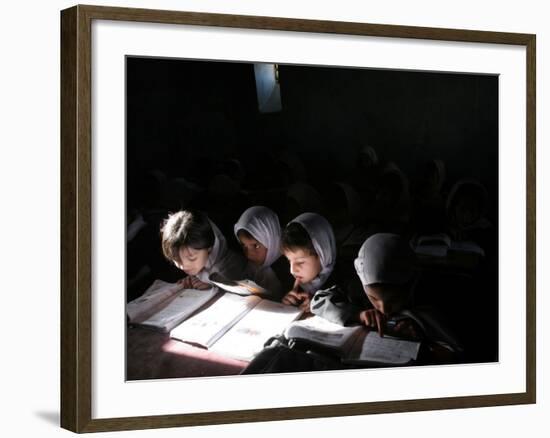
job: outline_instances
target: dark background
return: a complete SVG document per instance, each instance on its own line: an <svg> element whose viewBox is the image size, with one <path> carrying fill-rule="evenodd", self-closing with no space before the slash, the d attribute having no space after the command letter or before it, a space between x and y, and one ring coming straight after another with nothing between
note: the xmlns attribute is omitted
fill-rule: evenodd
<svg viewBox="0 0 550 438"><path fill-rule="evenodd" d="M413 176L416 168L428 159L439 158L446 163L449 182L468 175L479 179L489 191L491 199L496 202L498 162L498 80L496 76L279 65L283 112L262 115L258 110L253 64L137 58L127 58L128 181L132 182L149 169L159 168L169 176L181 176L205 184L217 168L197 166L197 163L220 161L224 158L239 157L250 172L249 185L254 185L254 175L264 172L271 162L260 161L264 157L274 156L283 149L289 148L307 163L309 177L314 180L329 171L337 181L354 167L359 149L366 144L373 145L381 159L395 161L405 173ZM130 201L138 202L134 189L137 185L129 184Z"/></svg>
<svg viewBox="0 0 550 438"><path fill-rule="evenodd" d="M441 159L446 165L446 180L440 194L444 200L454 182L465 177L474 177L487 189L489 203L485 214L492 227L482 240L486 256L481 265L468 269L448 269L444 266L427 266L426 301L444 308L451 324L461 331L470 348L472 362L497 360L498 277L498 76L481 75L279 65L282 111L269 114L259 113L253 64L128 57L127 62L127 208L128 224L140 213L148 224L127 247L128 300L139 295L154 277L173 281L181 274L163 260L160 252L159 225L168 212L190 207L202 208L223 231L230 246L238 249L231 227L245 209L253 205L267 205L279 214L282 226L301 210L284 195L290 184L305 181L316 189L324 202L319 212L326 215L337 229L339 200L332 184L341 180L352 185L358 172L359 151L367 144L375 149L382 167L387 162L394 162L408 177L412 199L424 165L429 159ZM414 217L406 223L378 223L374 231L391 231L411 235L418 231ZM297 175L282 157L286 154L293 156L304 171ZM361 222L353 225L369 227L367 216L361 215ZM363 209L369 211L369 201L363 198ZM144 276L138 271L146 265L149 272ZM342 262L350 263L351 255ZM483 340L475 338L483 332Z"/></svg>

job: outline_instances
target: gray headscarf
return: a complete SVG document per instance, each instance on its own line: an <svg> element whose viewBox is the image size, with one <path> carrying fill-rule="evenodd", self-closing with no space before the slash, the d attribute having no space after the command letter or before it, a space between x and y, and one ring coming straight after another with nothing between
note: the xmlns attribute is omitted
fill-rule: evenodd
<svg viewBox="0 0 550 438"><path fill-rule="evenodd" d="M228 260L227 260L230 255L227 246L225 238L217 226L209 219L208 219L213 232L215 239L206 264L205 267L196 275L202 282L208 282L208 276L214 272L223 272Z"/></svg>
<svg viewBox="0 0 550 438"><path fill-rule="evenodd" d="M411 280L414 274L412 253L406 241L396 234L386 233L379 233L371 236L364 242L359 251L358 256L354 261L354 265L357 273L361 280L361 283L365 286L377 283L396 284L404 284Z"/></svg>
<svg viewBox="0 0 550 438"><path fill-rule="evenodd" d="M300 285L304 290L311 294L319 290L330 275L334 268L336 260L336 243L334 233L330 224L325 218L318 214L314 213L303 213L288 223L298 223L306 230L312 242L314 248L319 258L321 266L321 271L317 277L310 282Z"/></svg>
<svg viewBox="0 0 550 438"><path fill-rule="evenodd" d="M267 255L262 267L270 267L281 255L280 248L281 236L281 232L279 220L276 214L269 208L261 206L255 206L249 208L243 213L234 227L234 233L238 241L238 230L245 230L249 233L259 242L267 248Z"/></svg>
<svg viewBox="0 0 550 438"><path fill-rule="evenodd" d="M446 203L447 215L452 216L452 208L457 196L459 196L461 191L468 190L476 194L480 202L480 207L479 218L474 222L468 225L458 224L462 230L467 230L479 228L486 228L490 226L489 222L485 217L488 201L488 194L486 189L478 180L471 178L465 178L456 182L450 191Z"/></svg>

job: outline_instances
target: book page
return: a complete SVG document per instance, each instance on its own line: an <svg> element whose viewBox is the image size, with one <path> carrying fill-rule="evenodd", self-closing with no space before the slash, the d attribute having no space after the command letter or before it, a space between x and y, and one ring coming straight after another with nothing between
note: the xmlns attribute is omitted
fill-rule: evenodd
<svg viewBox="0 0 550 438"><path fill-rule="evenodd" d="M345 327L331 322L318 316L313 317L292 323L285 331L285 336L290 339L292 338L304 340L325 347L331 348L337 350L342 353L348 343L350 338L354 337L359 331L363 330L362 326L349 327Z"/></svg>
<svg viewBox="0 0 550 438"><path fill-rule="evenodd" d="M438 234L428 235L423 235L418 237L414 246L414 252L420 255L436 257L446 257L451 241L449 236L443 233Z"/></svg>
<svg viewBox="0 0 550 438"><path fill-rule="evenodd" d="M256 354L262 350L265 343L270 337L281 334L286 327L293 321L301 315L302 311L295 307L272 301L266 300L262 300L254 309L247 314L213 345L211 349L212 350L233 358L243 360L251 360Z"/></svg>
<svg viewBox="0 0 550 438"><path fill-rule="evenodd" d="M182 290L181 286L175 283L169 283L156 279L153 283L141 296L126 304L126 311L131 323L138 323L150 317L156 310L158 311L161 304L174 296L178 292Z"/></svg>
<svg viewBox="0 0 550 438"><path fill-rule="evenodd" d="M142 325L161 329L164 331L169 331L179 323L187 318L198 309L209 301L219 292L217 288L213 288L206 290L183 289L159 311L140 323Z"/></svg>
<svg viewBox="0 0 550 438"><path fill-rule="evenodd" d="M260 286L251 280L247 279L241 280L230 280L224 277L220 274L216 272L209 276L209 281L223 290L244 296L253 295L263 295L267 294L267 290Z"/></svg>
<svg viewBox="0 0 550 438"><path fill-rule="evenodd" d="M439 245L437 246L443 245L447 247L451 245L451 239L447 234L443 233L436 233L438 234L426 235L422 235L417 238L416 245Z"/></svg>
<svg viewBox="0 0 550 438"><path fill-rule="evenodd" d="M196 315L195 315L173 329L170 334L172 338L201 345L208 348L213 344L235 324L240 319L262 300L258 297L253 296L243 297L229 293L225 293L209 307Z"/></svg>
<svg viewBox="0 0 550 438"><path fill-rule="evenodd" d="M482 256L486 255L485 254L482 248L474 242L470 241L453 241L451 245L451 250L456 251L476 254Z"/></svg>
<svg viewBox="0 0 550 438"><path fill-rule="evenodd" d="M441 245L419 245L414 250L416 254L425 256L440 257L445 257L448 252L448 247Z"/></svg>
<svg viewBox="0 0 550 438"><path fill-rule="evenodd" d="M381 337L377 332L371 331L364 339L359 356L355 358L349 358L360 363L362 361L392 364L405 364L417 358L420 346L419 342L403 340L387 336Z"/></svg>

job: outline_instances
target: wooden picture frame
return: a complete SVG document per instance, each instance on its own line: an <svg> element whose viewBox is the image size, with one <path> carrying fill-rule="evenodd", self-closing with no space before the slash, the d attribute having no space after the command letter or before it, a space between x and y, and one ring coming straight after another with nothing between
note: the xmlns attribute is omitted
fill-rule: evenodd
<svg viewBox="0 0 550 438"><path fill-rule="evenodd" d="M536 264L535 223L536 212L535 101L536 82L535 77L536 35L479 31L279 18L87 6L78 6L62 11L61 16L61 427L77 432L89 432L281 420L474 407L536 403L536 325L535 268ZM363 36L399 39L427 40L523 46L526 50L526 128L525 146L526 150L526 285L525 392L515 393L334 404L147 416L135 416L111 418L92 418L92 238L92 101L91 78L92 67L92 24L93 20L102 20L249 29Z"/></svg>

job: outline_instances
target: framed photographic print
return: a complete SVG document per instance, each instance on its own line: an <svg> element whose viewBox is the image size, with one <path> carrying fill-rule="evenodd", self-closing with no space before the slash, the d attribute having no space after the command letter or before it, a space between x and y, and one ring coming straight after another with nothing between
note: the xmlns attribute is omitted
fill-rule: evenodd
<svg viewBox="0 0 550 438"><path fill-rule="evenodd" d="M61 426L77 432L152 428L535 403L535 35L90 6L76 6L61 12L62 225ZM335 388L355 388L352 394Z"/></svg>

